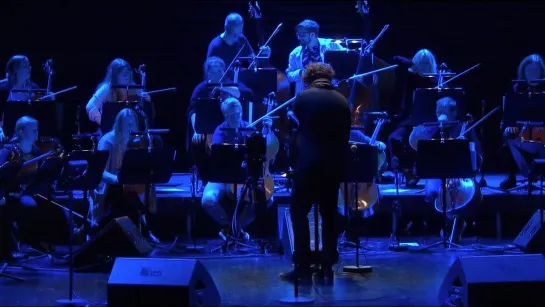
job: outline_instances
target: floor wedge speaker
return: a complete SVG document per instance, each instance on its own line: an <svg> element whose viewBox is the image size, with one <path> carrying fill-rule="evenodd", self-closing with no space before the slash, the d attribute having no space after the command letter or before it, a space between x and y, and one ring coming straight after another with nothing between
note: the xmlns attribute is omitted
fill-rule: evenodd
<svg viewBox="0 0 545 307"><path fill-rule="evenodd" d="M514 255L460 257L453 262L440 288L438 297L440 305L447 304L468 307L493 306L503 305L508 306L543 306L543 295L545 291L545 257L541 255L518 254Z"/></svg>
<svg viewBox="0 0 545 307"><path fill-rule="evenodd" d="M221 300L218 290L212 278L204 266L197 260L158 258L117 258L111 271L107 287L107 303L109 307L144 306L162 305L175 306L221 306Z"/></svg>

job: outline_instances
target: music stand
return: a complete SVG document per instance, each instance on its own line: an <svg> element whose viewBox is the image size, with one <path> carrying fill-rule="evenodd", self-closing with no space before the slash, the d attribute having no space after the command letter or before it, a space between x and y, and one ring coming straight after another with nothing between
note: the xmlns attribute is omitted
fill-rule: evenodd
<svg viewBox="0 0 545 307"><path fill-rule="evenodd" d="M47 136L57 136L59 133L57 125L58 114L57 113L57 106L55 101L41 101L29 104L25 101L9 101L0 103L4 104L0 107L0 111L4 116L3 129L6 136L10 137L14 135L15 122L23 116L30 116L39 121L40 135Z"/></svg>
<svg viewBox="0 0 545 307"><path fill-rule="evenodd" d="M348 228L351 223L350 212L354 209L354 214L359 217L358 192L358 183L373 183L378 173L378 147L367 144L359 144L351 143L348 147L346 156L345 175L343 182L344 186L345 210L345 214ZM351 266L343 266L343 272L348 273L367 273L372 272L372 266L364 266L360 265L360 242L358 234L356 242L356 264ZM349 198L348 189L349 183L352 187L352 191L353 197ZM349 207L349 202L355 207L355 209Z"/></svg>
<svg viewBox="0 0 545 307"><path fill-rule="evenodd" d="M224 117L221 111L221 101L218 99L211 99L206 98L202 99L198 99L195 109L195 131L197 134L201 134L205 135L214 133L216 129L220 124L224 122Z"/></svg>
<svg viewBox="0 0 545 307"><path fill-rule="evenodd" d="M235 223L239 205L244 201L244 195L238 196L238 185L244 185L248 180L247 168L245 167L248 153L248 149L246 145L238 144L214 144L211 146L210 161L208 165L208 170L205 172L206 176L203 180L210 182L229 184L233 184L234 188L234 200L236 204L232 219L232 229ZM221 249L225 254L231 246L252 249L257 249L259 248L239 242L237 237L230 236L230 237L221 238L226 242L220 246L212 249L211 252Z"/></svg>
<svg viewBox="0 0 545 307"><path fill-rule="evenodd" d="M277 92L277 74L278 72L276 68L259 68L255 70L253 69L244 69L240 70L239 75L239 82L242 83L252 90L253 96L256 101L260 102L272 92Z"/></svg>
<svg viewBox="0 0 545 307"><path fill-rule="evenodd" d="M151 185L164 183L168 183L172 177L173 161L173 152L164 148L155 148L150 151L149 149L132 149L125 152L122 165L118 175L118 181L120 185L131 184L129 185L141 184L145 185L145 194L144 207L149 209ZM138 227L141 229L141 222Z"/></svg>
<svg viewBox="0 0 545 307"><path fill-rule="evenodd" d="M425 179L436 179L440 177L442 185L442 204L444 223L444 229L446 230L448 226L447 203L447 190L453 194L457 192L447 186L447 178L469 178L474 176L474 171L472 166L470 146L469 141L460 139L452 140L440 139L442 140L421 140L418 142L417 161L417 172L419 177ZM447 235L443 235L443 240L430 245L419 250L425 250L443 244L444 248L449 248L450 245L458 246L454 243L447 243ZM453 201L456 198L451 195ZM445 161L451 161L446 164Z"/></svg>
<svg viewBox="0 0 545 307"><path fill-rule="evenodd" d="M539 209L540 229L544 229L545 225L545 202L543 190L544 186L545 176L545 159L533 159L532 168L531 174L539 177L540 181ZM545 257L545 235L541 235L541 252Z"/></svg>
<svg viewBox="0 0 545 307"><path fill-rule="evenodd" d="M101 122L100 128L103 134L104 134L112 130L116 117L120 111L126 108L132 109L137 113L139 120L140 126L140 130L144 130L147 128L144 127L145 119L139 112L135 111L142 102L138 100L139 101L125 101L105 102L102 107ZM153 110L152 104L148 102L144 102L143 107L144 113L149 117L147 118L152 118Z"/></svg>
<svg viewBox="0 0 545 307"><path fill-rule="evenodd" d="M410 117L410 121L414 127L426 122L436 122L437 118L436 111L437 101L442 98L449 97L456 101L457 116L457 120L466 121L466 113L467 111L465 97L465 91L461 88L441 88L437 89L431 88L417 88L413 93L413 101L412 112Z"/></svg>

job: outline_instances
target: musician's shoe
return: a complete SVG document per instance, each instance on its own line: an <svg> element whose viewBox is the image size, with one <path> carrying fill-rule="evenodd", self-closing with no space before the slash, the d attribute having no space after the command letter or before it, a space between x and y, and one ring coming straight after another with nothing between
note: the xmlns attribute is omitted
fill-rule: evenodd
<svg viewBox="0 0 545 307"><path fill-rule="evenodd" d="M314 277L318 279L326 279L330 281L332 281L334 276L334 272L332 268L332 266L323 266L322 268L318 270L314 273Z"/></svg>
<svg viewBox="0 0 545 307"><path fill-rule="evenodd" d="M501 183L500 181L499 187L504 190L507 190L516 187L517 184L516 175L517 174L511 173L507 175L507 176Z"/></svg>
<svg viewBox="0 0 545 307"><path fill-rule="evenodd" d="M223 230L222 228L218 234L223 241L228 241L228 240L231 235L231 228L229 227L224 227Z"/></svg>
<svg viewBox="0 0 545 307"><path fill-rule="evenodd" d="M245 232L244 230L240 229L239 234L240 239L244 241L245 242L249 242L251 238L250 237L249 233Z"/></svg>
<svg viewBox="0 0 545 307"><path fill-rule="evenodd" d="M307 285L312 284L313 272L310 268L305 269L301 269L298 273L298 280L300 284L305 284ZM293 283L295 279L296 274L294 269L291 270L291 271L280 273L279 276L282 280Z"/></svg>

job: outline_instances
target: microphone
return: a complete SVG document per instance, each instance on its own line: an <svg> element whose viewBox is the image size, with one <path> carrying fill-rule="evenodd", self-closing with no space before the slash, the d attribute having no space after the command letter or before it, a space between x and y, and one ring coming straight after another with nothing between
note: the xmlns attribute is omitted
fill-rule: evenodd
<svg viewBox="0 0 545 307"><path fill-rule="evenodd" d="M288 119L290 119L290 121L294 122L297 126L298 127L300 126L299 122L293 111L288 111L287 114Z"/></svg>

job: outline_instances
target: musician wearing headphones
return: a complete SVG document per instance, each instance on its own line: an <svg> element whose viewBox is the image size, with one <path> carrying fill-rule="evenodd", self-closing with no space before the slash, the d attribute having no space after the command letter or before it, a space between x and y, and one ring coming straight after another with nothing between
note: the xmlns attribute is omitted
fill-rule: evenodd
<svg viewBox="0 0 545 307"><path fill-rule="evenodd" d="M126 101L132 99L134 95L134 100L139 100L142 98L146 101L151 101L150 96L140 90L129 89L128 94L126 89L119 88L119 89L112 88L112 85L135 85L133 70L130 64L122 58L116 58L108 65L106 74L103 80L98 86L96 91L86 105L86 110L89 120L101 126L102 107L105 102Z"/></svg>
<svg viewBox="0 0 545 307"><path fill-rule="evenodd" d="M218 126L212 137L212 144L243 144L248 133L247 131L224 130L222 128L246 128L249 124L242 120L243 111L241 103L235 98L231 97L226 99L222 102L221 109L224 116L225 120L222 124ZM229 226L231 221L220 204L223 199L232 197L235 193L233 184L208 182L205 187L202 198L202 205L205 210L222 228L220 232L221 236L224 237L232 233ZM253 221L255 214L252 204L245 202L242 212L237 219L237 227L236 231L240 234L242 239L249 240L250 235L242 230ZM279 145L278 139L271 128L272 124L272 119L266 118L263 123L262 135L266 138L267 154L267 159L274 159L274 156L269 156L269 152L277 152ZM268 206L272 205L272 201L269 201ZM241 187L242 183L237 186Z"/></svg>
<svg viewBox="0 0 545 307"><path fill-rule="evenodd" d="M28 191L24 190L21 193L21 186L30 183L38 167L38 162L29 165L20 170L16 178L2 178L8 174L6 172L11 163L23 163L32 159L40 155L40 149L34 144L38 139L38 120L25 116L17 120L15 127L15 135L9 143L0 152L0 175L3 185L2 187L4 195L1 195L0 208L5 211L1 215L2 219L0 227L2 228L0 242L3 255L0 256L10 258L13 251L17 249L19 245L17 233L20 225L26 230L36 228L36 224L44 219L36 218L41 215L35 210L27 211L22 208L36 207L36 201ZM45 186L34 186L32 192L44 195L49 197L49 187ZM42 235L33 234L30 244L39 249L44 249L39 246ZM29 213L36 213L35 218L30 217L35 215Z"/></svg>
<svg viewBox="0 0 545 307"><path fill-rule="evenodd" d="M156 243L160 241L153 234L150 228L152 220L157 210L156 195L155 188L152 186L149 192L149 204L145 204L145 196L146 190L144 185L120 185L117 176L122 166L124 156L127 150L134 146L140 146L132 143L134 139L131 136L131 132L139 131L138 115L132 109L126 108L118 112L112 130L104 135L100 140L98 146L98 150L109 152L109 157L102 177L102 181L95 192L95 198L94 202L90 207L89 218L94 222L102 226L106 225L111 219L123 216L127 216L131 218L135 224L139 224L143 226L142 234Z"/></svg>
<svg viewBox="0 0 545 307"><path fill-rule="evenodd" d="M396 72L396 87L392 105L397 105L394 109L398 113L400 122L392 133L388 136L388 146L390 153L391 164L394 168L397 163L393 159L399 160L401 170L405 176L408 188L415 188L419 180L413 172L414 156L414 152L408 145L408 139L411 132L412 126L409 119L412 109L414 90L418 88L429 88L437 85L433 78L427 78L422 75L427 74L437 73L437 66L436 59L433 53L427 49L420 49L411 60L399 56L394 58L398 62L399 66Z"/></svg>
<svg viewBox="0 0 545 307"><path fill-rule="evenodd" d="M533 80L541 80L545 79L545 63L542 57L537 54L533 54L524 58L520 63L518 69L518 80L528 81L514 84L513 90L517 93L523 93L542 92L544 83L534 82L530 82ZM517 149L513 150L510 145L510 154L506 162L509 168L508 176L500 183L500 188L505 190L513 188L517 185L516 175L519 170L516 161L521 158ZM507 127L504 131L504 138L506 143L510 143L510 140L518 138L522 136L519 127ZM545 142L542 131L544 127L529 127L528 130L532 128L532 140ZM525 137L527 136L528 131L524 131Z"/></svg>
<svg viewBox="0 0 545 307"><path fill-rule="evenodd" d="M290 53L288 67L286 71L287 79L292 83L296 84L295 94L296 94L305 89L305 86L302 77L307 66L312 63L324 63L325 51L338 50L344 50L344 48L338 43L331 39L318 38L319 30L319 24L316 22L308 19L303 21L296 26L296 35L301 45L297 47Z"/></svg>
<svg viewBox="0 0 545 307"><path fill-rule="evenodd" d="M13 92L12 89L22 90L35 89L39 89L39 86L31 80L31 67L29 59L25 56L21 55L15 55L6 63L6 78L0 81L0 91L10 91L8 98L8 101L27 101L29 98L28 93L20 92ZM54 100L55 96L51 95L43 100ZM45 93L49 95L53 93ZM34 95L30 98L33 99Z"/></svg>
<svg viewBox="0 0 545 307"><path fill-rule="evenodd" d="M240 101L252 100L252 91L242 83L238 83L237 86L223 86L217 87L215 92L212 96L212 92L215 87L209 84L219 83L225 73L226 65L222 59L213 55L207 59L204 64L204 80L194 88L190 103L187 111L188 125L186 140L186 149L191 152L193 160L198 169L202 169L207 163L208 156L206 152L206 147L211 144L211 139L212 135L204 135L196 132L195 125L197 106L203 99L217 98L221 100L231 97L238 99ZM225 76L222 82L227 84L233 81Z"/></svg>

